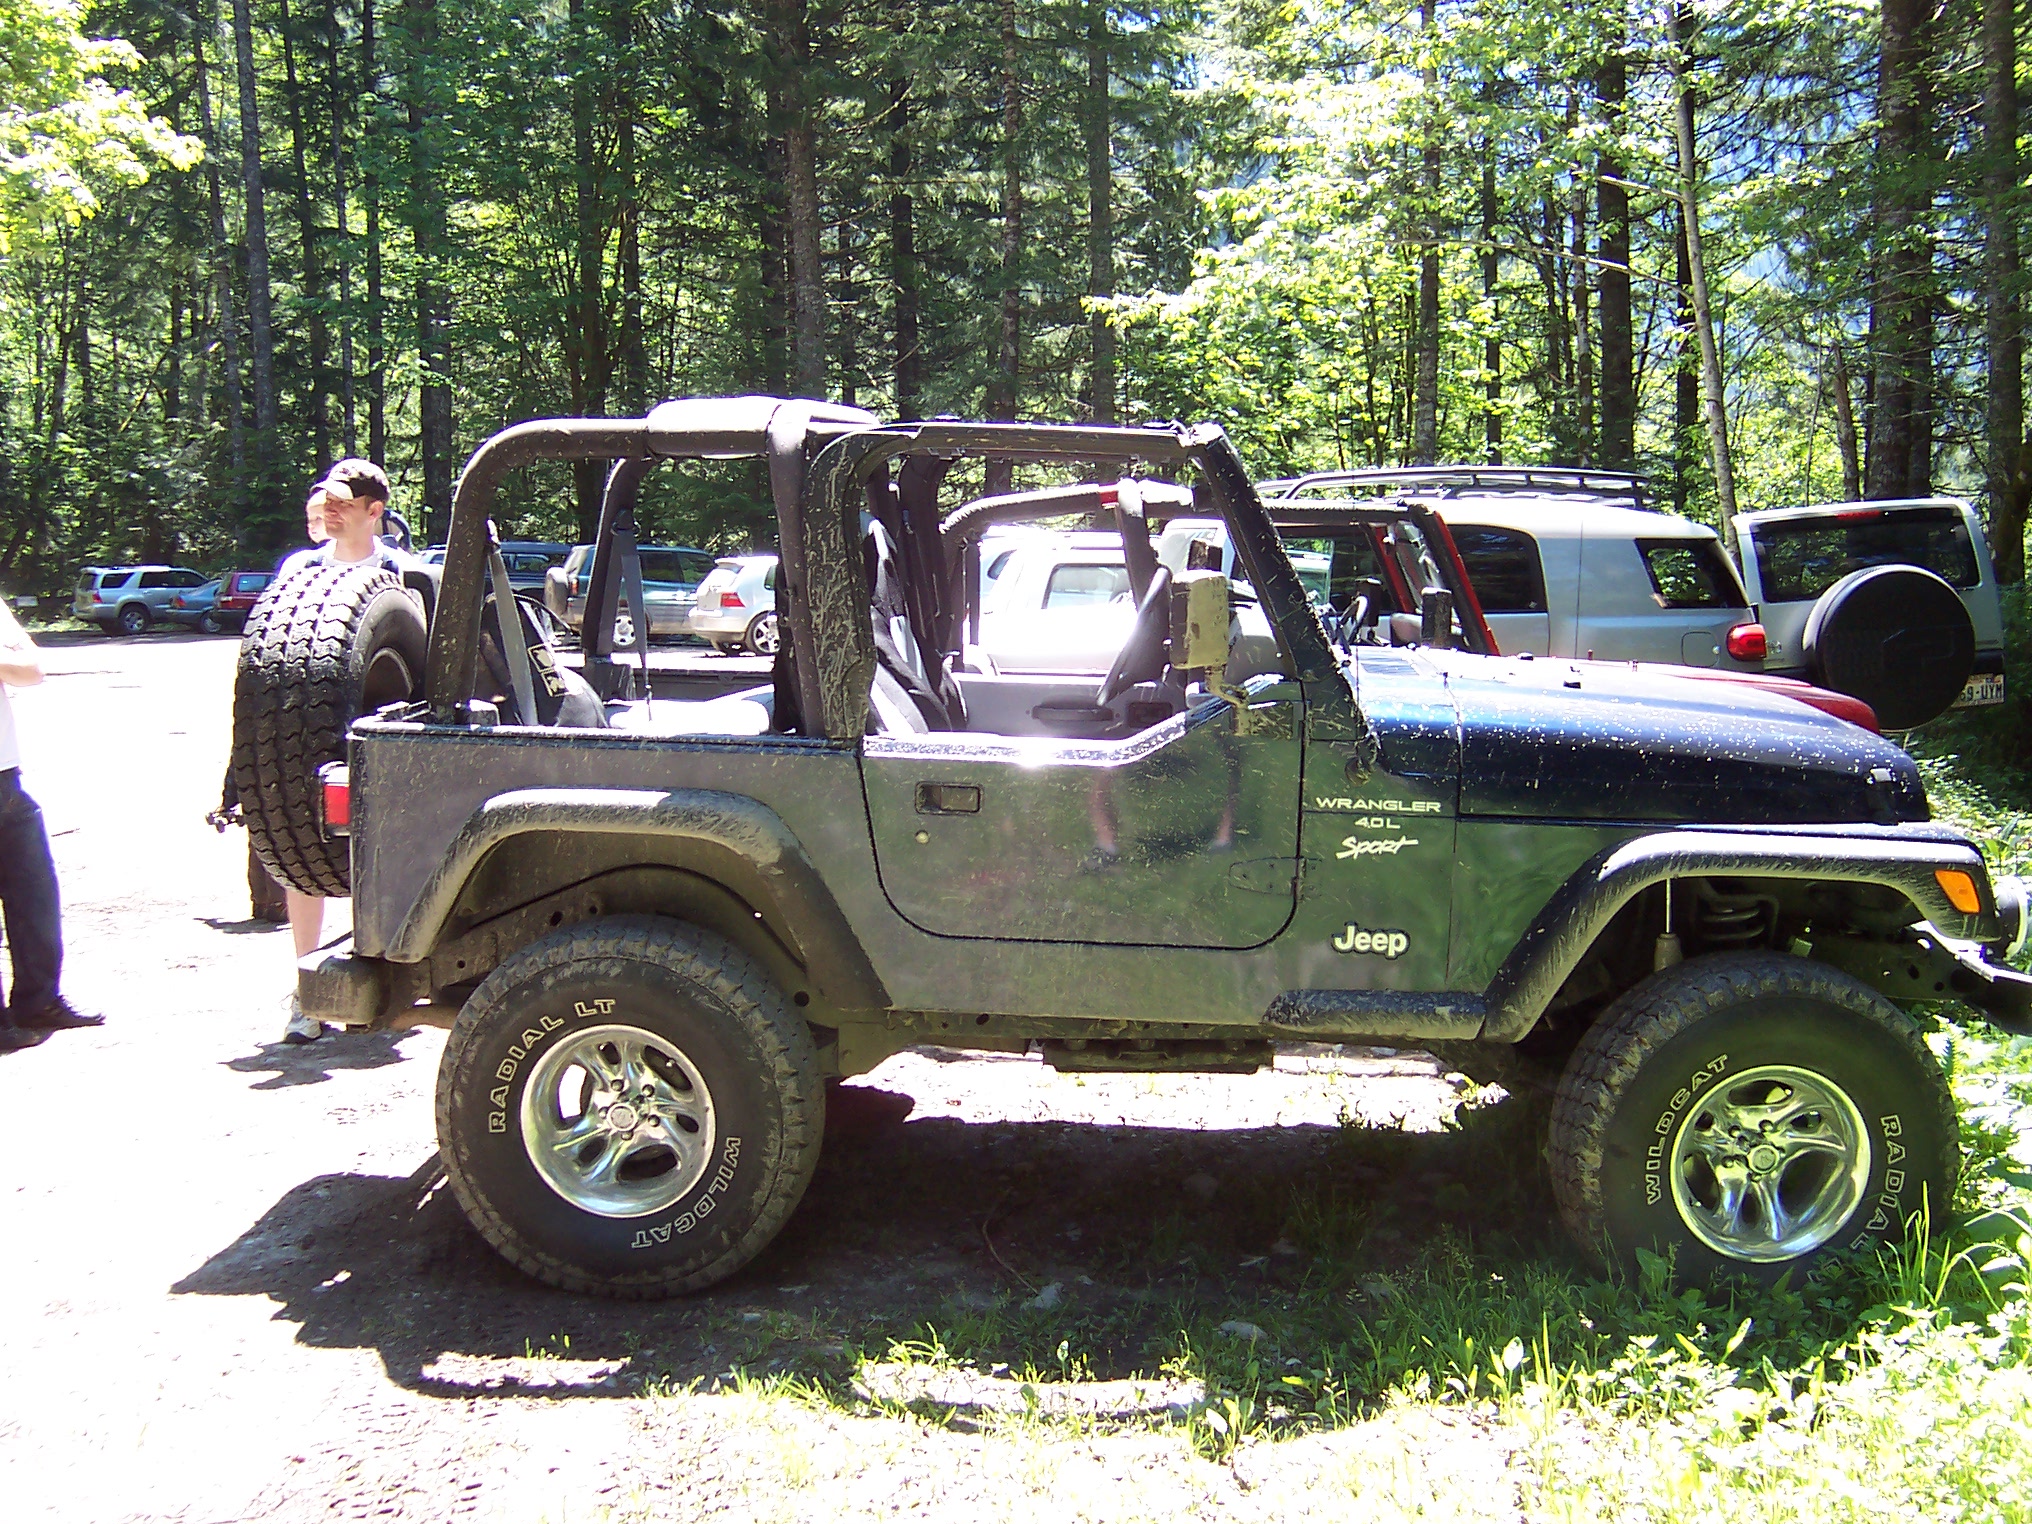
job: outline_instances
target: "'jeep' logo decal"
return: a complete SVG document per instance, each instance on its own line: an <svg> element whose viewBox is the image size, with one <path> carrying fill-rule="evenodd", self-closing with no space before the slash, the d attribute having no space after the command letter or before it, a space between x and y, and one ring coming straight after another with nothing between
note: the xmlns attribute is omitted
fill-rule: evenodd
<svg viewBox="0 0 2032 1524"><path fill-rule="evenodd" d="M1331 940L1336 952L1378 955L1394 961L1408 949L1409 939L1405 932L1394 930L1364 930L1350 923L1340 935Z"/></svg>

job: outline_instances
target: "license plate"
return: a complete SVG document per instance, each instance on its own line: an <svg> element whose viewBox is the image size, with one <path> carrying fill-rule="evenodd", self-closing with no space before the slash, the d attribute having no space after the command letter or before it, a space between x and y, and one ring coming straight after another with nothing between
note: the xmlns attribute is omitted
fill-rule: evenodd
<svg viewBox="0 0 2032 1524"><path fill-rule="evenodd" d="M2002 673L1973 675L1969 678L1954 707L1967 707L2000 704L2005 701L2005 678Z"/></svg>

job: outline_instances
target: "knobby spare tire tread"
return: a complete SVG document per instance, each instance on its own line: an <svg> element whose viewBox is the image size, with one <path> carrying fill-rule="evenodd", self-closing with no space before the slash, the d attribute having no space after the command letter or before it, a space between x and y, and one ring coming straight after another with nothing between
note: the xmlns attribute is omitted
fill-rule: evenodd
<svg viewBox="0 0 2032 1524"><path fill-rule="evenodd" d="M1821 1000L1875 1028L1927 1083L1920 1101L1932 1114L1923 1119L1940 1145L1936 1158L1914 1160L1915 1167L1950 1188L1959 1167L1957 1118L1952 1094L1917 1026L1883 996L1847 974L1809 959L1773 954L1704 956L1650 975L1613 1002L1581 1039L1560 1081L1553 1104L1548 1151L1555 1197L1566 1226L1584 1247L1626 1254L1629 1246L1614 1243L1602 1190L1609 1130L1638 1075L1673 1040L1702 1021L1768 995ZM1949 1204L1942 1198L1934 1206L1943 1213Z"/></svg>
<svg viewBox="0 0 2032 1524"><path fill-rule="evenodd" d="M232 766L244 820L256 855L276 880L303 893L337 897L350 893L349 845L346 839L326 840L321 828L318 768L343 758L346 729L361 710L362 654L359 640L385 635L420 680L425 637L423 617L395 574L375 564L312 563L277 579L263 594L247 618L236 674Z"/></svg>
<svg viewBox="0 0 2032 1524"><path fill-rule="evenodd" d="M469 1221L494 1249L523 1272L561 1289L625 1300L651 1300L700 1290L732 1275L771 1243L802 1198L817 1166L824 1128L824 1088L812 1033L759 963L721 937L693 926L653 917L613 917L557 931L510 956L483 980L452 1025L439 1069L434 1117L447 1178ZM725 1022L764 1065L763 1083L780 1104L781 1132L759 1151L763 1178L751 1219L718 1256L686 1270L657 1268L631 1276L597 1275L533 1243L476 1181L461 1117L480 1116L495 1076L476 1061L476 1050L502 1012L533 982L569 966L590 973L618 964L651 965L681 976L715 1019ZM755 1161L755 1152L743 1152L742 1165Z"/></svg>

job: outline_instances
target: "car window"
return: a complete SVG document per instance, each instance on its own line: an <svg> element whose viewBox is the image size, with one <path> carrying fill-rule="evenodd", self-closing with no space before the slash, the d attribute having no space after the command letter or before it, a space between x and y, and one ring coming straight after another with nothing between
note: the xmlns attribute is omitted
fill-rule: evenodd
<svg viewBox="0 0 2032 1524"><path fill-rule="evenodd" d="M683 559L673 552L647 552L640 556L643 581L667 584L678 584L687 582Z"/></svg>
<svg viewBox="0 0 2032 1524"><path fill-rule="evenodd" d="M1746 606L1746 599L1717 542L1702 540L1640 540L1636 542L1650 576L1656 601L1662 608L1722 608Z"/></svg>
<svg viewBox="0 0 2032 1524"><path fill-rule="evenodd" d="M1053 568L1048 581L1043 602L1045 608L1079 607L1110 603L1130 587L1125 565L1089 564L1060 564Z"/></svg>
<svg viewBox="0 0 2032 1524"><path fill-rule="evenodd" d="M138 584L141 589L157 589L170 586L171 572L160 570L144 572Z"/></svg>
<svg viewBox="0 0 2032 1524"><path fill-rule="evenodd" d="M176 571L168 574L167 585L176 588L193 588L203 586L208 580L200 574L192 571Z"/></svg>
<svg viewBox="0 0 2032 1524"><path fill-rule="evenodd" d="M1516 530L1492 526L1454 524L1449 527L1473 588L1485 613L1539 613L1548 610L1540 552L1532 536Z"/></svg>
<svg viewBox="0 0 2032 1524"><path fill-rule="evenodd" d="M235 590L239 592L258 592L266 588L271 580L271 573L245 573L237 576L234 580Z"/></svg>
<svg viewBox="0 0 2032 1524"><path fill-rule="evenodd" d="M530 574L540 574L546 571L551 563L550 557L540 554L525 554L504 557L511 572L518 572Z"/></svg>
<svg viewBox="0 0 2032 1524"><path fill-rule="evenodd" d="M1954 586L1965 590L1981 581L1977 562L1960 510L1945 506L1912 510L1854 509L1823 518L1768 522L1752 526L1751 536L1765 598L1773 603L1814 600L1848 573L1880 564L1911 564L1933 571Z"/></svg>
<svg viewBox="0 0 2032 1524"><path fill-rule="evenodd" d="M699 583L709 574L715 564L714 558L704 555L692 555L686 554L678 557L683 574L681 580L689 584Z"/></svg>
<svg viewBox="0 0 2032 1524"><path fill-rule="evenodd" d="M764 589L773 593L777 586L777 572L779 563L771 562L765 573L763 583Z"/></svg>
<svg viewBox="0 0 2032 1524"><path fill-rule="evenodd" d="M984 581L993 582L999 579L1014 554L1013 547L1000 551L983 570Z"/></svg>

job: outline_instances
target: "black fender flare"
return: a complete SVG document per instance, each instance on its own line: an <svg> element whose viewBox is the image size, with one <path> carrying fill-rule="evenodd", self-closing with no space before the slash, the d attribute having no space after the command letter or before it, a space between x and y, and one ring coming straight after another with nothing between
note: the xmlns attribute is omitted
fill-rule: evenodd
<svg viewBox="0 0 2032 1524"><path fill-rule="evenodd" d="M1949 938L1988 942L2000 936L1994 897L1981 854L1968 840L1943 828L1834 827L1805 830L1670 830L1631 839L1601 853L1570 877L1542 908L1487 987L1482 1040L1516 1042L1529 1033L1569 975L1619 910L1641 891L1669 880L1714 877L1761 877L1876 884L1903 894L1938 932ZM1971 876L1989 909L1969 916L1956 909L1935 874L1952 869Z"/></svg>
<svg viewBox="0 0 2032 1524"><path fill-rule="evenodd" d="M468 880L490 852L511 838L533 832L562 832L676 839L707 843L735 855L757 879L796 942L792 950L826 1004L842 1009L885 1010L891 1000L841 909L796 837L776 813L751 798L723 791L573 788L526 788L493 795L472 812L424 886L383 954L392 963L417 963L428 956L439 939Z"/></svg>

